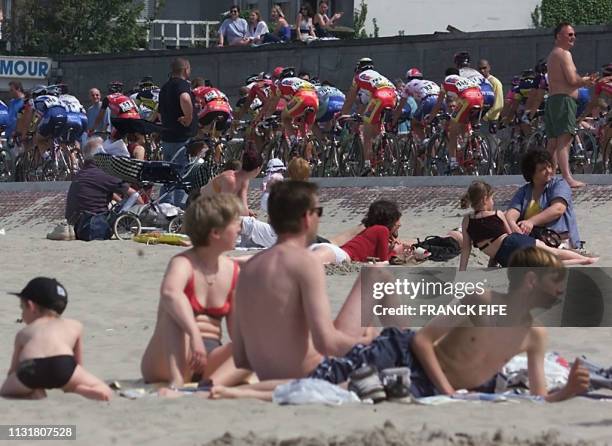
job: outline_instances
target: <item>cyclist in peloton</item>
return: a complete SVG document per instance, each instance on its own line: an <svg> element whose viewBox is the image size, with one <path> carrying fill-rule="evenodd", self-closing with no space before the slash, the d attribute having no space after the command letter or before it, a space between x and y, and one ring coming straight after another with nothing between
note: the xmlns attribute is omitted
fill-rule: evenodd
<svg viewBox="0 0 612 446"><path fill-rule="evenodd" d="M34 158L36 164L42 160L42 156L51 146L53 136L60 136L63 129L66 123L68 113L65 107L59 99L60 91L57 87L51 86L36 86L31 91L31 97L24 106L24 113L20 119L24 122L18 124L18 128L31 129L36 128L33 141L34 145Z"/></svg>
<svg viewBox="0 0 612 446"><path fill-rule="evenodd" d="M131 98L123 94L123 83L119 81L112 81L108 86L108 95L103 99L100 111L94 123L93 128L97 128L104 116L106 109L110 109L111 113L111 118L132 119L140 119L140 113L137 105Z"/></svg>
<svg viewBox="0 0 612 446"><path fill-rule="evenodd" d="M64 127L63 135L68 137L68 142L74 144L77 148L81 148L79 143L83 132L85 132L88 126L88 121L85 109L77 98L69 93L68 85L64 84L56 84L58 85L47 87L52 89L55 87L60 91L59 100L65 108L67 112L67 116L66 123Z"/></svg>
<svg viewBox="0 0 612 446"><path fill-rule="evenodd" d="M362 176L371 175L376 165L376 159L373 155L372 151L373 139L381 133L381 125L384 109L395 109L397 102L396 86L389 80L373 69L374 65L372 59L362 58L357 63L351 87L347 95L342 111L343 115L349 114L358 96L362 104L367 104L363 116L363 144L364 170L361 174Z"/></svg>
<svg viewBox="0 0 612 446"><path fill-rule="evenodd" d="M197 87L192 91L198 107L198 117L201 128L201 133L209 135L214 131L224 131L230 128L232 120L232 109L228 98L222 91L212 86L211 81L205 81L205 85Z"/></svg>
<svg viewBox="0 0 612 446"><path fill-rule="evenodd" d="M470 66L471 58L469 53L465 51L457 53L454 57L454 61L460 76L477 81L483 97L483 103L482 116L485 116L488 111L495 105L495 93L492 84L485 78L483 74Z"/></svg>
<svg viewBox="0 0 612 446"><path fill-rule="evenodd" d="M483 98L478 81L463 77L459 75L459 70L453 67L446 70L445 77L436 105L427 119L430 123L440 110L446 97L455 103L454 111L452 114L448 129L448 151L450 160L449 169L449 173L458 168L458 164L456 155L457 149L457 142L459 134L465 134L469 123L472 110L478 109L482 112L483 102Z"/></svg>
<svg viewBox="0 0 612 446"><path fill-rule="evenodd" d="M334 116L341 112L345 101L345 97L344 93L333 85L328 81L324 81L321 85L317 82L313 81L319 102L319 108L316 117L316 124L318 125L313 126L313 131L319 140L324 140L321 131L326 132L331 131Z"/></svg>
<svg viewBox="0 0 612 446"><path fill-rule="evenodd" d="M158 122L159 120L158 108L159 102L159 96L160 88L153 81L152 76L144 76L141 80L136 88L136 90L130 97L138 107L139 114L142 119L152 122Z"/></svg>
<svg viewBox="0 0 612 446"><path fill-rule="evenodd" d="M407 102L410 97L414 98L418 107L411 120L411 127L421 142L425 138L424 129L424 117L430 114L437 102L437 99L440 92L440 87L433 81L423 79L423 73L417 68L410 68L406 74L406 83L402 89L400 102L394 112L393 121L395 126Z"/></svg>
<svg viewBox="0 0 612 446"><path fill-rule="evenodd" d="M281 99L288 101L286 106L281 115L281 122L283 127L290 139L292 146L296 141L296 132L293 125L300 117L300 130L302 136L306 136L315 121L319 105L318 99L314 85L295 76L295 68L291 67L286 67L281 72L277 80L273 84L270 97L266 102L262 111L255 120L257 123L273 113Z"/></svg>

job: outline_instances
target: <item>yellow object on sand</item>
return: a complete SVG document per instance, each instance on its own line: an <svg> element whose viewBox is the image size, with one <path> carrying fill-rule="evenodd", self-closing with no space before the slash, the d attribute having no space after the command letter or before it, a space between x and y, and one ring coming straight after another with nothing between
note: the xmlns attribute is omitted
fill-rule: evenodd
<svg viewBox="0 0 612 446"><path fill-rule="evenodd" d="M141 234L133 237L133 240L140 243L151 244L166 244L180 246L184 246L190 243L190 240L188 236L183 234L168 233L154 232L150 232L152 233Z"/></svg>

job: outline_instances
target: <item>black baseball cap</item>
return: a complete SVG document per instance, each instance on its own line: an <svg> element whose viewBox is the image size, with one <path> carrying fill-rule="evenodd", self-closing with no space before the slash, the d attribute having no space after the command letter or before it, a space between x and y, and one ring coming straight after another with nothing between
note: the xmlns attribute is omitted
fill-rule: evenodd
<svg viewBox="0 0 612 446"><path fill-rule="evenodd" d="M21 298L29 300L43 307L54 311L61 315L67 306L67 290L55 279L43 277L38 277L29 281L22 291L17 293L14 292L9 294L15 295Z"/></svg>

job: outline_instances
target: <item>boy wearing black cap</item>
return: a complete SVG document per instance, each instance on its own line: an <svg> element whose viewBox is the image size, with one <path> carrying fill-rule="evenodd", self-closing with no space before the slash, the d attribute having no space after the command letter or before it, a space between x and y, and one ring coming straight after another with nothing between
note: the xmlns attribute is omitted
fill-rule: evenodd
<svg viewBox="0 0 612 446"><path fill-rule="evenodd" d="M15 340L15 348L7 377L0 390L0 396L16 398L29 398L34 399L46 397L45 389L61 388L65 392L74 392L91 399L110 400L112 390L102 381L85 370L82 366L82 324L75 320L60 318L67 305L67 291L57 280L43 277L38 277L31 280L20 293L12 293L21 299L22 319L28 325L17 333Z"/></svg>

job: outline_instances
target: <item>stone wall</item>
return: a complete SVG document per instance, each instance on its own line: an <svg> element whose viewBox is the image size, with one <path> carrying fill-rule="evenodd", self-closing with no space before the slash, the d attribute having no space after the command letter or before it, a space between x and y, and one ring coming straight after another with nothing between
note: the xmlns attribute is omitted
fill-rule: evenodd
<svg viewBox="0 0 612 446"><path fill-rule="evenodd" d="M160 85L168 77L170 60L179 55L188 58L192 65L192 76L204 76L234 99L248 74L272 69L279 65L291 65L301 70L307 70L323 80L327 79L344 89L349 87L355 63L361 57L373 57L377 69L391 79L402 76L408 68L415 66L422 69L426 77L438 81L443 77L444 70L452 64L453 54L461 49L471 52L474 66L480 58L486 58L491 62L493 74L507 85L513 76L534 65L538 58L546 57L553 44L552 30L529 30L442 34L355 40L319 41L308 45L297 43L268 45L256 48L221 48L151 51L144 51L113 55L97 55L62 57L59 61L66 82L77 95L86 99L87 91L92 86L105 88L110 80L121 80L128 86L135 84L143 75L151 75ZM604 63L612 62L612 26L595 26L591 27L577 27L578 39L572 56L580 73L597 71Z"/></svg>

